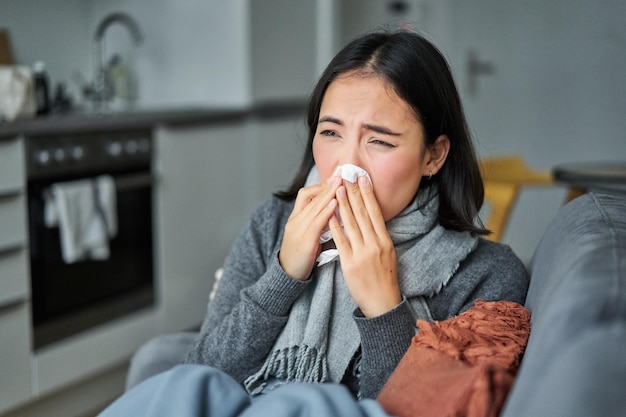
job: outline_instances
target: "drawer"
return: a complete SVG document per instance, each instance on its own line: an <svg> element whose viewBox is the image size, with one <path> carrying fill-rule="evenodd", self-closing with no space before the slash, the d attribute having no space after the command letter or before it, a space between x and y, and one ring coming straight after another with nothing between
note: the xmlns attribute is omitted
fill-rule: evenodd
<svg viewBox="0 0 626 417"><path fill-rule="evenodd" d="M8 140L0 140L0 194L5 190L20 189L24 189L25 175L25 166L23 140L19 138Z"/></svg>
<svg viewBox="0 0 626 417"><path fill-rule="evenodd" d="M29 281L28 267L27 250L23 248L0 251L0 309L8 303L12 303L16 300L24 300L29 298L29 288L28 279Z"/></svg>
<svg viewBox="0 0 626 417"><path fill-rule="evenodd" d="M0 251L8 247L13 247L17 244L25 244L27 234L25 197L22 193L10 195L0 195Z"/></svg>
<svg viewBox="0 0 626 417"><path fill-rule="evenodd" d="M157 334L159 311L155 310L145 310L136 314L108 323L76 336L45 347L35 352L32 364L33 372L37 379L35 394L41 396L77 383L82 379L95 375L127 361L140 346Z"/></svg>
<svg viewBox="0 0 626 417"><path fill-rule="evenodd" d="M13 407L20 405L33 396L33 390L31 382L30 313L30 305L25 302L10 307L0 308L0 414Z"/></svg>

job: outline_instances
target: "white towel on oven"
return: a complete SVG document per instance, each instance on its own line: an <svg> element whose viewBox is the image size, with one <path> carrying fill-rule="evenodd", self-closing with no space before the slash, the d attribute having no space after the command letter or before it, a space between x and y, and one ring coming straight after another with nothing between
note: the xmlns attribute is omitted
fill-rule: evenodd
<svg viewBox="0 0 626 417"><path fill-rule="evenodd" d="M109 240L117 235L116 191L113 177L105 175L94 178L53 184L44 192L44 219L47 227L59 227L60 240L63 259L68 264L87 259L104 260L109 259Z"/></svg>

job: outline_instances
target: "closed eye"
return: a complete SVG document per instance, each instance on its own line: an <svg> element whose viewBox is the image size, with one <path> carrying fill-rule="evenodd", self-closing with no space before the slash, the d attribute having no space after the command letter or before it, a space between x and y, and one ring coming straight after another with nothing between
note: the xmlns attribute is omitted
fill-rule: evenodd
<svg viewBox="0 0 626 417"><path fill-rule="evenodd" d="M375 145L386 147L393 148L396 146L392 144L381 140L379 139L373 139L369 142Z"/></svg>

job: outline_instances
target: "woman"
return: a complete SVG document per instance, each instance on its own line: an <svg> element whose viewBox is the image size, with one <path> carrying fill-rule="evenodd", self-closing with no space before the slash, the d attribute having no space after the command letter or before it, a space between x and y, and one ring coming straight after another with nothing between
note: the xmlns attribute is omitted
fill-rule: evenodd
<svg viewBox="0 0 626 417"><path fill-rule="evenodd" d="M321 77L311 97L308 112L308 141L301 167L290 188L267 201L253 215L226 260L223 275L196 342L186 358L187 363L210 365L225 372L254 394L268 391L288 381L344 383L355 396L374 399L408 348L415 333L415 319L443 320L470 308L476 299L524 302L529 278L523 265L508 247L480 238L488 232L476 222L483 199L483 186L461 105L447 62L435 47L414 32L368 34L353 41L338 53ZM356 178L344 180L342 176L356 166ZM333 259L323 264L317 260L322 251ZM320 243L329 230L333 241Z"/></svg>

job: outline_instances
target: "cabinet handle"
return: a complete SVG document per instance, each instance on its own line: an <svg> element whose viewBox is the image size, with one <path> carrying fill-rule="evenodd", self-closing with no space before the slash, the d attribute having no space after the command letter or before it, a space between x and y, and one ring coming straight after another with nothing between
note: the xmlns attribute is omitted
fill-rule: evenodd
<svg viewBox="0 0 626 417"><path fill-rule="evenodd" d="M25 243L23 242L15 242L11 243L0 243L0 257L1 257L6 254L9 254L23 250L25 247Z"/></svg>
<svg viewBox="0 0 626 417"><path fill-rule="evenodd" d="M7 199L14 198L20 196L23 192L21 188L12 188L0 189L0 199Z"/></svg>
<svg viewBox="0 0 626 417"><path fill-rule="evenodd" d="M131 174L123 175L125 176L114 177L115 182L117 190L130 190L138 188L147 187L152 185L155 179L154 179L153 175L148 172L147 173Z"/></svg>
<svg viewBox="0 0 626 417"><path fill-rule="evenodd" d="M19 307L27 302L27 300L24 296L19 296L19 297L8 299L2 302L0 302L0 314L4 313L8 311Z"/></svg>

